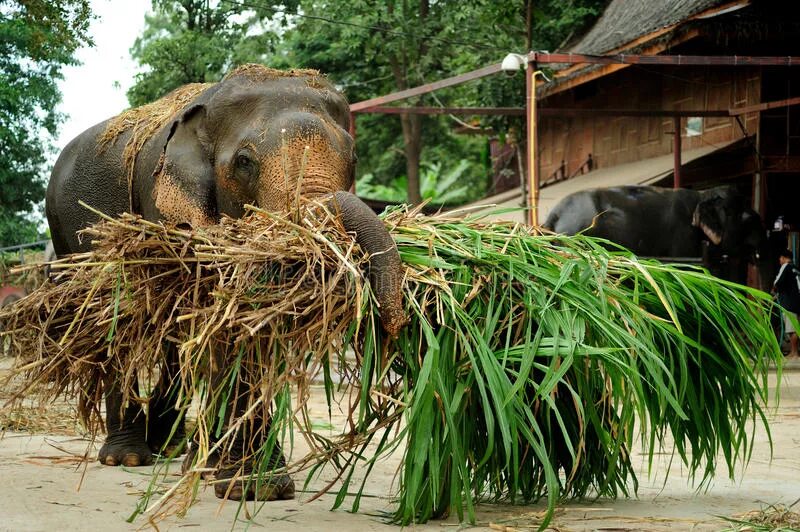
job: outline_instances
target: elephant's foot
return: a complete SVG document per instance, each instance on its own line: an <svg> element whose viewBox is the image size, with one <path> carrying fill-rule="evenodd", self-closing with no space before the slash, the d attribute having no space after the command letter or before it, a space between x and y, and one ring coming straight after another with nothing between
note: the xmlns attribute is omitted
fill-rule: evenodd
<svg viewBox="0 0 800 532"><path fill-rule="evenodd" d="M219 463L219 456L217 452L213 452L208 457L204 465L200 474L202 479L208 479L214 475ZM194 442L188 450L182 464L181 471L183 475L196 466L195 462L197 453L197 450Z"/></svg>
<svg viewBox="0 0 800 532"><path fill-rule="evenodd" d="M290 476L284 473L266 474L264 478L257 478L253 473L237 475L239 470L234 468L220 470L214 483L215 497L238 501L245 500L272 501L279 500L290 500L294 498L295 488L294 483Z"/></svg>
<svg viewBox="0 0 800 532"><path fill-rule="evenodd" d="M186 447L186 434L183 420L180 420L179 425L172 433L175 420L162 420L152 418L148 420L147 443L152 453L157 453L167 457L176 456L182 453Z"/></svg>
<svg viewBox="0 0 800 532"><path fill-rule="evenodd" d="M172 401L162 396L164 387L163 383L159 383L148 407L146 440L153 453L168 457L176 456L184 451L186 446L186 435L185 420L175 408Z"/></svg>
<svg viewBox="0 0 800 532"><path fill-rule="evenodd" d="M131 467L150 465L153 461L153 457L149 447L140 433L120 432L108 435L104 444L101 448L98 454L98 460L103 464L111 466L121 465Z"/></svg>
<svg viewBox="0 0 800 532"><path fill-rule="evenodd" d="M215 495L219 498L225 498L231 500L258 500L262 501L289 500L294 498L295 486L290 476L284 473L266 473L262 479L253 478L251 472L252 468L251 464L246 465L247 472L240 474L240 467L230 467L218 469L219 463L219 454L215 452L210 454L205 463L200 474L202 479L215 479L214 483ZM197 451L193 445L188 451L182 463L182 470L184 474L196 466L195 462ZM279 468L283 466L285 462L281 459Z"/></svg>

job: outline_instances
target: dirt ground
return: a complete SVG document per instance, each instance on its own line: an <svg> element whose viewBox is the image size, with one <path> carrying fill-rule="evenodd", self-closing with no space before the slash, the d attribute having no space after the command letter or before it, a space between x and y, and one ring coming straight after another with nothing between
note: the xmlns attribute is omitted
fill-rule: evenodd
<svg viewBox="0 0 800 532"><path fill-rule="evenodd" d="M722 476L713 481L708 492L696 493L682 468L675 463L668 478L664 476L670 459L669 451L659 455L653 474L648 477L645 456L639 451L639 498L573 502L560 507L551 527L559 531L719 530L730 526L718 516L732 516L774 504L790 505L800 497L800 363L789 363L783 377L780 408L769 412L775 451L772 456L763 427L756 430L754 455L745 471L738 470L736 483ZM36 432L47 426L51 434L8 431L0 441L0 531L104 530L131 530L151 528L146 518L139 517L132 525L124 521L135 510L138 498L149 482L151 468L126 469L101 466L97 462L81 463L88 441L72 434L71 423L61 414L51 411L41 426L32 426L27 429ZM326 495L313 502L307 502L314 490L326 482L325 476L292 501L268 503L256 517L251 527L273 530L338 531L400 530L383 519L392 508L392 496L400 454L396 453L378 465L369 480L359 512L329 511L335 495ZM172 517L157 524L160 530L198 529L205 530L245 529L245 522L234 522L235 503L220 504L210 488L201 491L198 501L183 518ZM477 529L512 530L536 530L544 505L518 506L500 504L479 506ZM456 530L465 528L453 518L408 528L419 530ZM322 393L316 395L321 423L328 421ZM298 491L304 479L295 477Z"/></svg>

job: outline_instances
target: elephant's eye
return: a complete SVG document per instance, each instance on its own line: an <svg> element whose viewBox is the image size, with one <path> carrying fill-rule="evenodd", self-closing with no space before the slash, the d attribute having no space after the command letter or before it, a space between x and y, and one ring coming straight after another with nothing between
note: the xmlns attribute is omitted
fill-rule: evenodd
<svg viewBox="0 0 800 532"><path fill-rule="evenodd" d="M236 176L241 179L247 179L251 178L257 174L257 162L252 157L245 153L238 153L234 160L234 171Z"/></svg>

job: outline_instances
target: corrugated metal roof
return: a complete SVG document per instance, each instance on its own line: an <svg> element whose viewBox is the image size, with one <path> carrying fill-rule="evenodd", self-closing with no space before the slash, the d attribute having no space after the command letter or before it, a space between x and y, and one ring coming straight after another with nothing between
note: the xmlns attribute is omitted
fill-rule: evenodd
<svg viewBox="0 0 800 532"><path fill-rule="evenodd" d="M589 32L567 50L571 52L600 55L620 47L643 36L678 23L706 10L728 3L731 0L613 0Z"/></svg>

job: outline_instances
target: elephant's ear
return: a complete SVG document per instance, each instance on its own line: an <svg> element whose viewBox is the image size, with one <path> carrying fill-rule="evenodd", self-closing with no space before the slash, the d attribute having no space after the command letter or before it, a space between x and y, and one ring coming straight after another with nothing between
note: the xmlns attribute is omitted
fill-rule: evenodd
<svg viewBox="0 0 800 532"><path fill-rule="evenodd" d="M724 234L725 210L724 199L718 196L713 196L707 199L702 199L698 203L693 213L692 221L692 225L701 229L703 232L713 244L718 245L722 242Z"/></svg>
<svg viewBox="0 0 800 532"><path fill-rule="evenodd" d="M215 179L212 156L205 130L206 110L204 105L195 105L187 110L173 122L158 167L155 172L153 193L155 205L165 219L177 223L189 223L196 226L208 225L216 222L219 217L215 200Z"/></svg>

